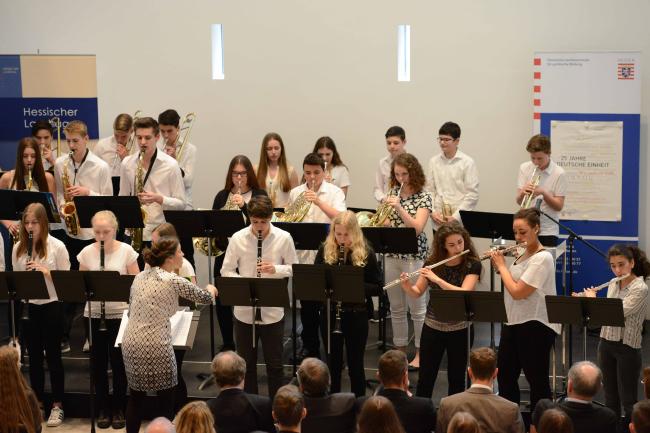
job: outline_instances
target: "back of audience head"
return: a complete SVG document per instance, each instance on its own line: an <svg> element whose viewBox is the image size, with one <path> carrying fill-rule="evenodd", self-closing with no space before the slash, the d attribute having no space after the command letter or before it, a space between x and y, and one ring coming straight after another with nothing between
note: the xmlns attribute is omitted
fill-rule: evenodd
<svg viewBox="0 0 650 433"><path fill-rule="evenodd" d="M386 398L381 396L372 396L366 400L362 407L358 417L358 433L404 433L404 430L394 408L393 404Z"/></svg>
<svg viewBox="0 0 650 433"><path fill-rule="evenodd" d="M642 373L643 379L642 381L644 386L644 395L646 399L650 399L650 366L644 368Z"/></svg>
<svg viewBox="0 0 650 433"><path fill-rule="evenodd" d="M176 430L174 426L171 421L164 417L159 417L152 420L147 426L144 431L144 433L176 433Z"/></svg>
<svg viewBox="0 0 650 433"><path fill-rule="evenodd" d="M460 411L454 414L449 423L447 429L447 433L481 433L481 431L478 422L474 416L467 412Z"/></svg>
<svg viewBox="0 0 650 433"><path fill-rule="evenodd" d="M377 375L382 385L386 388L393 388L397 387L403 389L408 387L408 361L405 353L399 350L389 350L380 356L378 363L378 368Z"/></svg>
<svg viewBox="0 0 650 433"><path fill-rule="evenodd" d="M174 420L174 424L176 428L176 433L215 433L214 418L210 409L204 401L194 401L189 403L188 403L179 411Z"/></svg>
<svg viewBox="0 0 650 433"><path fill-rule="evenodd" d="M540 420L537 427L537 433L573 433L573 425L571 420L567 414L560 409L552 408L545 411Z"/></svg>
<svg viewBox="0 0 650 433"><path fill-rule="evenodd" d="M314 397L320 397L327 394L330 384L330 373L326 364L322 361L316 358L305 358L301 364L297 372L297 378L300 389L305 396Z"/></svg>
<svg viewBox="0 0 650 433"><path fill-rule="evenodd" d="M589 361L581 361L572 365L567 374L568 380L568 395L572 397L579 398L586 400L591 400L597 394L601 387L602 383L602 373L598 366Z"/></svg>
<svg viewBox="0 0 650 433"><path fill-rule="evenodd" d="M650 433L650 400L643 400L638 402L634 405L630 423L629 428L631 433Z"/></svg>
<svg viewBox="0 0 650 433"><path fill-rule="evenodd" d="M0 431L21 431L29 433L35 433L40 425L41 412L36 408L35 396L31 393L19 368L19 355L16 349L10 345L0 346ZM33 404L29 401L33 398Z"/></svg>
<svg viewBox="0 0 650 433"><path fill-rule="evenodd" d="M301 422L305 417L307 413L305 406L304 399L298 388L293 385L286 385L279 388L273 400L272 411L273 419L281 426L280 430L293 429L300 426Z"/></svg>
<svg viewBox="0 0 650 433"><path fill-rule="evenodd" d="M230 388L237 387L243 389L246 370L246 364L244 359L236 353L232 351L224 351L216 355L212 362L211 367L217 385L221 388Z"/></svg>
<svg viewBox="0 0 650 433"><path fill-rule="evenodd" d="M472 381L493 381L498 372L497 365L497 355L490 347L481 347L472 350L470 353L469 366L469 374Z"/></svg>

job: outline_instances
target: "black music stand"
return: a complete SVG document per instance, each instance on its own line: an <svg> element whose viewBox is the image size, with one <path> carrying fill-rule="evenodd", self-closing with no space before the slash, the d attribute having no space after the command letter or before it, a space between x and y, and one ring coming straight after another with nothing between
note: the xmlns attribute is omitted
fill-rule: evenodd
<svg viewBox="0 0 650 433"><path fill-rule="evenodd" d="M583 360L587 359L587 330L588 326L612 326L625 327L625 322L622 299L616 298L590 298L582 296L577 297L561 296L546 296L545 299L549 322L556 323L581 326L583 329Z"/></svg>
<svg viewBox="0 0 650 433"><path fill-rule="evenodd" d="M173 211L164 211L165 220L174 225L178 233L183 233L183 236L192 237L205 237L209 238L219 236L226 238L245 227L245 222L242 212L237 210L193 210ZM210 308L209 321L210 319L210 343L212 359L215 355L214 328L214 313L213 308ZM208 242L208 278L210 284L214 284L214 279L212 261L212 247L211 242Z"/></svg>
<svg viewBox="0 0 650 433"><path fill-rule="evenodd" d="M417 254L418 249L416 232L414 228L406 227L362 227L362 231L367 240L372 246L375 253L380 254L380 259L382 270L382 288L385 283L385 254ZM386 302L387 295L385 290L381 290L378 294L379 306L379 334L377 342L366 347L369 348L374 346L380 348L382 352L386 350L386 317L387 313Z"/></svg>
<svg viewBox="0 0 650 433"><path fill-rule="evenodd" d="M220 277L216 277L216 282L219 288L219 295L223 305L251 307L252 321L252 347L256 350L256 312L258 307L276 307L289 308L288 283L288 278L279 279L275 278Z"/></svg>
<svg viewBox="0 0 650 433"><path fill-rule="evenodd" d="M329 223L319 223L275 222L271 222L274 226L290 233L294 242L296 250L318 250L318 249L329 233Z"/></svg>
<svg viewBox="0 0 650 433"><path fill-rule="evenodd" d="M93 372L93 359L92 352L93 348L92 327L92 307L91 301L104 300L96 292L91 275L99 273L106 274L106 278L112 276L116 279L120 274L116 271L56 271L52 270L51 275L59 300L73 303L88 302L89 315L88 326L88 336L90 351L89 363L90 369L90 412L91 432L95 432L95 388Z"/></svg>
<svg viewBox="0 0 650 433"><path fill-rule="evenodd" d="M10 304L10 309L11 329L14 349L16 346L15 311L15 301L23 300L27 303L29 299L48 299L49 297L43 273L32 271L9 271L5 272L0 272L0 300L8 300ZM23 318L27 318L28 310L28 305L24 305L24 309Z"/></svg>
<svg viewBox="0 0 650 433"><path fill-rule="evenodd" d="M120 184L120 176L112 176L111 179L112 184L113 188L113 196L119 196Z"/></svg>
<svg viewBox="0 0 650 433"><path fill-rule="evenodd" d="M292 264L294 299L309 301L326 302L327 340L325 344L328 357L331 353L331 302L364 303L365 295L363 268L351 265L299 264ZM296 329L293 328L293 367L295 372L296 364ZM295 316L296 305L294 301L292 308Z"/></svg>
<svg viewBox="0 0 650 433"><path fill-rule="evenodd" d="M435 317L439 320L446 321L468 321L467 334L467 366L469 366L469 355L471 348L471 327L474 322L488 322L492 323L499 322L507 322L507 316L502 293L498 292L465 291L455 290L430 290L430 299ZM466 388L468 387L468 378L465 374Z"/></svg>
<svg viewBox="0 0 650 433"><path fill-rule="evenodd" d="M15 220L20 220L24 210L30 203L41 203L44 207L48 217L48 221L52 223L58 223L62 221L58 211L55 198L52 193L48 192L19 191L15 190L0 190L0 202L2 205L0 208L0 219Z"/></svg>
<svg viewBox="0 0 650 433"><path fill-rule="evenodd" d="M490 239L492 247L498 244L505 240L515 240L512 227L514 214L471 211L459 210L463 222L463 226L468 230L472 237ZM490 260L490 291L495 292L495 278L496 270ZM490 348L495 349L495 332L494 323L490 323ZM501 290L503 293L503 284L501 281Z"/></svg>
<svg viewBox="0 0 650 433"><path fill-rule="evenodd" d="M145 225L142 218L141 206L137 196L75 196L73 198L79 219L79 224L81 228L88 228L92 227L91 221L93 216L98 212L104 210L109 210L114 213L121 227L138 228L143 228Z"/></svg>

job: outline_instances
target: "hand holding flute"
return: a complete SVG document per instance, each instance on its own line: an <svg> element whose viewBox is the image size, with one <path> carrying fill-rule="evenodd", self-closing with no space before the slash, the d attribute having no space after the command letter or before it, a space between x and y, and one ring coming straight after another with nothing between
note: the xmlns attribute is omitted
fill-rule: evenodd
<svg viewBox="0 0 650 433"><path fill-rule="evenodd" d="M572 293L572 296L579 297L583 296L586 297L591 297L593 298L597 296L597 292L604 288L609 287L610 284L614 283L618 283L623 280L629 277L631 274L626 274L615 278L607 282L594 287L586 288L581 292L576 292Z"/></svg>

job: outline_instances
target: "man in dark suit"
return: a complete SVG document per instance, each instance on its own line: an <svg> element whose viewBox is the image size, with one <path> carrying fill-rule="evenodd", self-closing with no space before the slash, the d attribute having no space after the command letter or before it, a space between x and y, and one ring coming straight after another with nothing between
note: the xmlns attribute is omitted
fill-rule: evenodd
<svg viewBox="0 0 650 433"><path fill-rule="evenodd" d="M484 347L472 350L470 354L470 364L468 372L472 384L470 388L463 392L446 397L442 399L438 411L438 418L436 432L446 432L449 423L454 414L461 411L468 412L475 417L484 433L524 433L524 424L517 404L509 401L493 393L493 384L498 374L496 353L491 349Z"/></svg>
<svg viewBox="0 0 650 433"><path fill-rule="evenodd" d="M357 409L355 395L351 393L339 393L329 394L330 378L329 370L326 364L317 358L306 358L302 362L297 372L297 382L304 397L307 414L302 423L302 433L352 433L356 431L356 415Z"/></svg>
<svg viewBox="0 0 650 433"><path fill-rule="evenodd" d="M408 361L406 355L400 350L388 350L379 359L377 376L382 386L377 395L385 397L392 403L406 433L430 433L435 429L436 421L436 413L431 399L411 396L408 390L409 385L408 370Z"/></svg>
<svg viewBox="0 0 650 433"><path fill-rule="evenodd" d="M615 432L618 420L615 414L611 409L595 405L591 402L602 386L602 373L598 366L588 361L582 361L574 364L568 371L567 397L557 404L548 399L541 399L536 406L532 418L531 432L533 432L545 410L554 407L562 409L572 420L575 433L602 433Z"/></svg>
<svg viewBox="0 0 650 433"><path fill-rule="evenodd" d="M230 351L218 353L212 362L212 372L221 391L216 398L210 399L207 403L215 419L215 430L219 433L247 433L258 430L269 432L275 431L272 416L272 406L269 397L248 394L243 391L246 371L246 363L237 353Z"/></svg>
<svg viewBox="0 0 650 433"><path fill-rule="evenodd" d="M305 418L307 411L305 408L304 398L297 387L293 385L285 385L278 389L273 401L273 417L277 424L278 428L278 433L301 433L301 421Z"/></svg>

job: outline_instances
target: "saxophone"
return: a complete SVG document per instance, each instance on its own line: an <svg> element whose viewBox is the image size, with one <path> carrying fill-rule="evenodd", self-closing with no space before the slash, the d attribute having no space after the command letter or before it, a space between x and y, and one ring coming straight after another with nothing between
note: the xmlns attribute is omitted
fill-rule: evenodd
<svg viewBox="0 0 650 433"><path fill-rule="evenodd" d="M144 150L141 150L138 159L135 180L135 195L144 192L144 178L145 174L144 167ZM143 244L143 228L130 228L131 236L131 245L135 251L140 252ZM146 225L146 209L142 206L140 207L143 221Z"/></svg>
<svg viewBox="0 0 650 433"><path fill-rule="evenodd" d="M30 191L32 190L33 184L32 167L30 166L28 166L28 177L26 187L27 190Z"/></svg>
<svg viewBox="0 0 650 433"><path fill-rule="evenodd" d="M64 203L61 210L68 232L73 236L79 234L80 227L75 205L71 196L66 192L72 185L69 178L68 164L72 159L74 151L69 151L68 156L68 160L64 162L63 169L62 179L64 198Z"/></svg>

